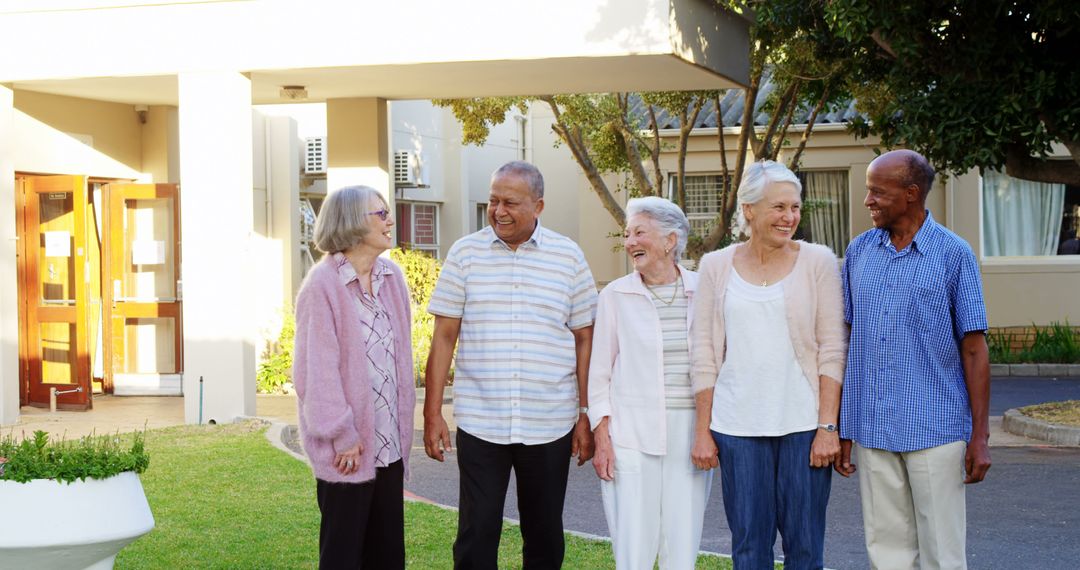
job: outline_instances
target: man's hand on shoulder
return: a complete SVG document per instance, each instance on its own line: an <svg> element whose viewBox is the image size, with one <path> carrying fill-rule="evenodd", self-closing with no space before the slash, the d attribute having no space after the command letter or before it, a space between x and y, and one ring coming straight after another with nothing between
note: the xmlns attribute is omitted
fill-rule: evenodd
<svg viewBox="0 0 1080 570"><path fill-rule="evenodd" d="M593 435L590 429L588 417L584 414L580 414L572 436L572 456L578 457L578 466L582 466L594 456L594 444Z"/></svg>
<svg viewBox="0 0 1080 570"><path fill-rule="evenodd" d="M973 437L971 441L968 443L965 455L965 468L966 476L964 482L966 484L973 484L983 481L991 465L991 461L988 443L988 437Z"/></svg>

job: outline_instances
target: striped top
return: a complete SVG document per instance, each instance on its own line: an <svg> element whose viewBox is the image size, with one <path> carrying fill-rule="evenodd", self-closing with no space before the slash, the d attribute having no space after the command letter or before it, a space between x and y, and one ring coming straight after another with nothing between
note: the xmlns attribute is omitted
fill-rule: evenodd
<svg viewBox="0 0 1080 570"><path fill-rule="evenodd" d="M564 436L574 427L579 415L574 330L592 325L595 317L597 289L582 251L572 240L538 225L530 238L513 251L488 227L459 239L450 249L428 307L432 315L462 319L455 361L454 410L458 427L483 440L499 444L543 444Z"/></svg>
<svg viewBox="0 0 1080 570"><path fill-rule="evenodd" d="M694 397L690 381L690 362L687 323L688 300L681 279L671 284L649 287L652 291L651 300L658 313L662 331L665 405L666 409L694 409ZM670 305L666 302L673 299Z"/></svg>

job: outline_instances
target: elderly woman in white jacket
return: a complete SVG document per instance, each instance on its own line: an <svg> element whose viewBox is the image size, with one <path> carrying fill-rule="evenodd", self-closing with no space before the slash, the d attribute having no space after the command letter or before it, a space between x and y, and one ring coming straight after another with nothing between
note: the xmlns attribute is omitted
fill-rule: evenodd
<svg viewBox="0 0 1080 570"><path fill-rule="evenodd" d="M596 452L592 463L601 480L602 496L618 569L652 569L658 556L660 569L694 568L712 472L695 469L691 461L695 411L691 383L688 333L698 275L677 265L685 246L690 228L686 217L676 205L662 198L648 197L629 200L624 245L634 267L632 273L610 283L600 293L595 324L589 378L589 419L595 435Z"/></svg>

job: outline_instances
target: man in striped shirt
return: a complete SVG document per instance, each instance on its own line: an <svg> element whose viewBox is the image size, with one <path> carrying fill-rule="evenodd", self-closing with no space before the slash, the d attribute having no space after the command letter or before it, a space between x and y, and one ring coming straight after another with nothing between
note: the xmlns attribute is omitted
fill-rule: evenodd
<svg viewBox="0 0 1080 570"><path fill-rule="evenodd" d="M455 568L496 568L506 490L512 468L516 476L525 568L560 568L564 554L562 515L570 456L577 455L579 466L592 457L593 444L587 416L587 378L597 294L593 278L580 248L572 240L542 227L538 221L543 208L543 178L534 165L516 160L501 167L492 176L488 213L489 227L459 239L450 249L427 311L435 316L435 327L427 366L424 439L427 455L441 462L451 446L448 428L441 410L444 388L456 342L454 400L460 480L459 526L454 548Z"/></svg>

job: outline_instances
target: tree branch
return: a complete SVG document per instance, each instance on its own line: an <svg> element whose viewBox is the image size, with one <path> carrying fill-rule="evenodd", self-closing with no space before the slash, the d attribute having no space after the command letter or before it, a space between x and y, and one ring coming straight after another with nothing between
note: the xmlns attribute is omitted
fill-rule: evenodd
<svg viewBox="0 0 1080 570"><path fill-rule="evenodd" d="M550 105L557 123L551 126L553 130L568 147L574 159L585 174L588 181L604 207L614 219L620 228L625 226L625 212L622 207L614 197L595 165L590 159L579 129L572 130L561 121L561 114L555 101L549 97L543 97L539 99Z"/></svg>
<svg viewBox="0 0 1080 570"><path fill-rule="evenodd" d="M1076 186L1080 185L1080 164L1075 158L1071 161L1065 160L1045 160L1029 156L1024 146L1017 144L1010 144L1007 150L1005 165L1006 173L1010 176L1021 179L1047 183L1055 183ZM1078 146L1077 141L1069 141L1066 146Z"/></svg>
<svg viewBox="0 0 1080 570"><path fill-rule="evenodd" d="M801 137L797 148L788 164L788 168L794 172L798 169L800 159L809 139L817 117L820 112L824 107L829 96L830 88L829 83L826 83L823 88L822 94L810 115L805 129Z"/></svg>
<svg viewBox="0 0 1080 570"><path fill-rule="evenodd" d="M650 120L650 128L653 138L653 143L650 147L652 164L654 172L655 182L658 196L662 194L664 185L660 165L661 139L654 105L648 105L647 107Z"/></svg>

